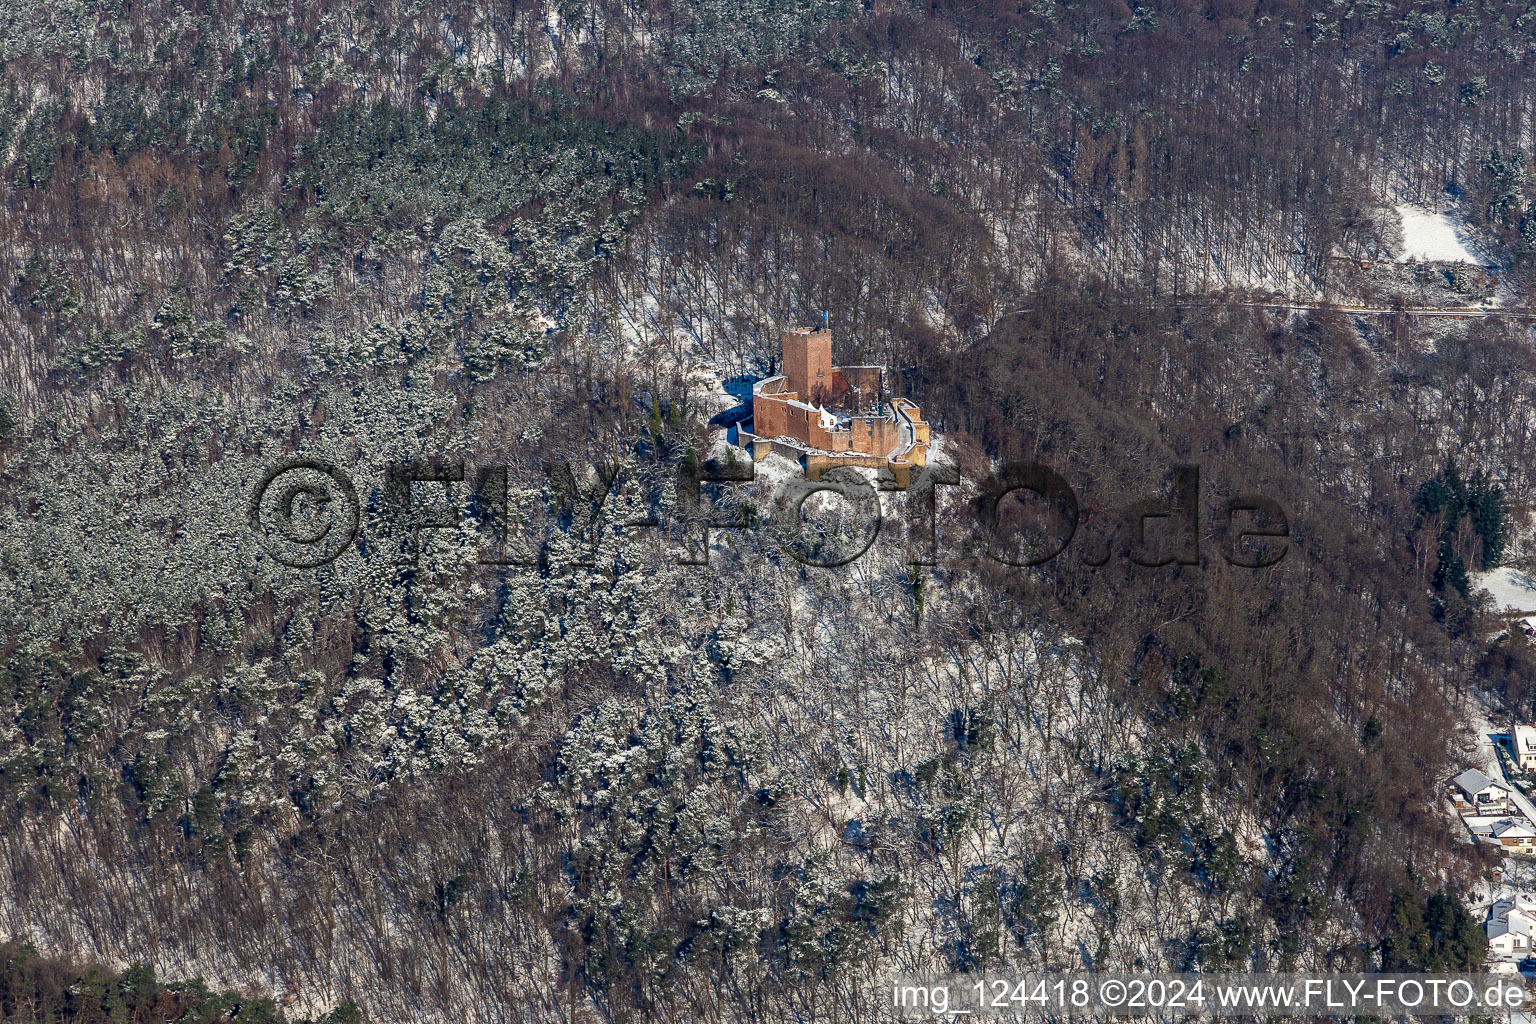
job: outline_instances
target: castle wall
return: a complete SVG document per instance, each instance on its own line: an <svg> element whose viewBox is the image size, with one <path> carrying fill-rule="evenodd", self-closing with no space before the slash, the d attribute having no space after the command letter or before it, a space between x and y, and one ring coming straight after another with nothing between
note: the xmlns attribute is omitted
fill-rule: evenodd
<svg viewBox="0 0 1536 1024"><path fill-rule="evenodd" d="M835 439L838 435L820 426L818 411L797 407L784 399L791 396L771 396L758 395L754 401L754 431L757 436L769 438L780 436L792 437L812 447L834 450Z"/></svg>
<svg viewBox="0 0 1536 1024"><path fill-rule="evenodd" d="M789 436L813 447L835 452L852 451L884 456L900 445L900 432L896 421L886 416L852 417L846 431L832 431L821 427L817 411L797 407L787 400L793 395L775 396L758 395L754 402L754 433L760 437ZM922 424L918 439L926 443L926 424Z"/></svg>
<svg viewBox="0 0 1536 1024"><path fill-rule="evenodd" d="M908 411L913 423L915 438L918 444L925 446L931 443L930 425L921 418L920 410L914 406Z"/></svg>
<svg viewBox="0 0 1536 1024"><path fill-rule="evenodd" d="M880 456L835 456L807 454L803 457L806 479L817 482L826 471L839 468L856 467L880 469L888 469L894 478L895 486L899 489L907 489L910 485L912 466L907 464L895 464Z"/></svg>
<svg viewBox="0 0 1536 1024"><path fill-rule="evenodd" d="M757 436L768 438L789 434L787 413L788 405L778 396L771 397L764 395L759 395L754 398L753 408L754 432Z"/></svg>

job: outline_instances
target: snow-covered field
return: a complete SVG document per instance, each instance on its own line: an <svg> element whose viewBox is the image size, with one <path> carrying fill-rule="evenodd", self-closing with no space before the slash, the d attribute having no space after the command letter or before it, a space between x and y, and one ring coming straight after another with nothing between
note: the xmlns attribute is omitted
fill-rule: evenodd
<svg viewBox="0 0 1536 1024"><path fill-rule="evenodd" d="M1509 567L1503 567L1471 575L1473 589L1487 589L1493 597L1496 609L1499 613L1536 612L1536 579L1526 572Z"/></svg>
<svg viewBox="0 0 1536 1024"><path fill-rule="evenodd" d="M1434 213L1418 207L1404 204L1397 207L1403 229L1403 259L1436 262L1446 261L1479 262L1463 243L1453 222L1444 213Z"/></svg>

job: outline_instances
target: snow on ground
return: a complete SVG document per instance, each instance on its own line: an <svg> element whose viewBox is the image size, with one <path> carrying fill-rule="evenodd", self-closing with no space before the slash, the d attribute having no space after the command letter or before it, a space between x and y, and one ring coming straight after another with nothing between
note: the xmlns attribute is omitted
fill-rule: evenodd
<svg viewBox="0 0 1536 1024"><path fill-rule="evenodd" d="M1487 572L1473 573L1470 578L1474 589L1487 589L1493 597L1498 613L1536 612L1536 579L1525 572L1509 567L1502 567Z"/></svg>
<svg viewBox="0 0 1536 1024"><path fill-rule="evenodd" d="M723 388L719 373L707 361L698 361L687 371L685 377L692 399L701 403L710 417L733 408L740 403Z"/></svg>
<svg viewBox="0 0 1536 1024"><path fill-rule="evenodd" d="M756 473L755 482L762 488L765 495L771 498L785 480L803 476L802 468L796 463L783 455L771 453L762 460L756 463Z"/></svg>
<svg viewBox="0 0 1536 1024"><path fill-rule="evenodd" d="M1444 213L1434 213L1418 207L1404 204L1397 207L1403 228L1403 259L1437 262L1457 261L1473 263L1479 262L1462 242L1452 221Z"/></svg>

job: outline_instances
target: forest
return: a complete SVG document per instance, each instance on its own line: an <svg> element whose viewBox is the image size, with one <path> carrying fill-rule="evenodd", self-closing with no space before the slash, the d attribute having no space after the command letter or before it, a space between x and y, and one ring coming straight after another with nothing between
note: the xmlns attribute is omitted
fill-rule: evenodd
<svg viewBox="0 0 1536 1024"><path fill-rule="evenodd" d="M570 0L501 4L391 0L352 8L317 0L10 0L0 23L0 1019L34 1022L877 1021L905 971L1473 970L1487 951L1467 899L1496 861L1445 808L1444 782L1471 762L1472 723L1536 717L1536 655L1475 582L1494 567L1536 568L1536 323L1524 298L1536 269L1536 6L1499 0L1032 0ZM733 459L711 417L737 402L724 388L779 372L779 332L827 314L839 365L884 364L890 389L919 403L963 485L936 489L932 521L949 558L926 558L905 514L849 565L821 569L789 554L797 517L761 464L751 482L684 486ZM341 468L356 486L356 534L324 565L285 565L249 522L262 479L295 459ZM988 557L975 535L979 493L1024 462L1052 467L1078 495L1082 526L1062 556L1029 568ZM1126 507L1175 493L1177 466L1199 467L1201 557L1151 568L1127 558ZM1256 493L1286 512L1286 557L1257 569L1224 559L1223 503ZM1405 257L1401 206L1454 216L1477 260L1438 265ZM416 466L404 512L390 486Z"/></svg>

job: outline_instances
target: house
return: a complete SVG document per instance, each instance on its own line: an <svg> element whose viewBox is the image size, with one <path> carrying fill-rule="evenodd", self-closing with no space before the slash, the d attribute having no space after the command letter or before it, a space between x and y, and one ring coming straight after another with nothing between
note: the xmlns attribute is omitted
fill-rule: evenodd
<svg viewBox="0 0 1536 1024"><path fill-rule="evenodd" d="M1536 900L1522 894L1498 900L1491 906L1485 928L1490 952L1518 956L1528 955L1533 947L1533 938L1536 934Z"/></svg>
<svg viewBox="0 0 1536 1024"><path fill-rule="evenodd" d="M1524 955L1532 949L1532 936L1536 929L1536 923L1527 917L1511 915L1489 920L1485 926L1489 951L1505 954Z"/></svg>
<svg viewBox="0 0 1536 1024"><path fill-rule="evenodd" d="M1480 841L1489 842L1500 846L1512 853L1528 855L1536 854L1536 830L1528 820L1522 817L1510 817L1489 823L1482 823L1471 826L1470 831Z"/></svg>
<svg viewBox="0 0 1536 1024"><path fill-rule="evenodd" d="M1511 731L1510 744L1515 762L1522 771L1536 770L1536 726L1530 725L1516 724Z"/></svg>
<svg viewBox="0 0 1536 1024"><path fill-rule="evenodd" d="M1512 911L1517 911L1536 924L1536 897L1528 893L1518 892L1501 898L1492 904L1489 912L1491 917L1501 917Z"/></svg>
<svg viewBox="0 0 1536 1024"><path fill-rule="evenodd" d="M887 397L883 366L834 366L831 359L831 331L796 328L781 333L783 373L757 382L753 389L751 425L741 424L736 435L740 444L751 451L756 462L775 450L804 462L808 475L838 465L891 468L900 479L908 476L912 466L925 467L931 431L918 406L908 399Z"/></svg>
<svg viewBox="0 0 1536 1024"><path fill-rule="evenodd" d="M1493 779L1477 769L1468 769L1451 780L1449 784L1451 798L1458 811L1466 816L1495 816L1508 814L1511 810L1510 789L1505 783Z"/></svg>

